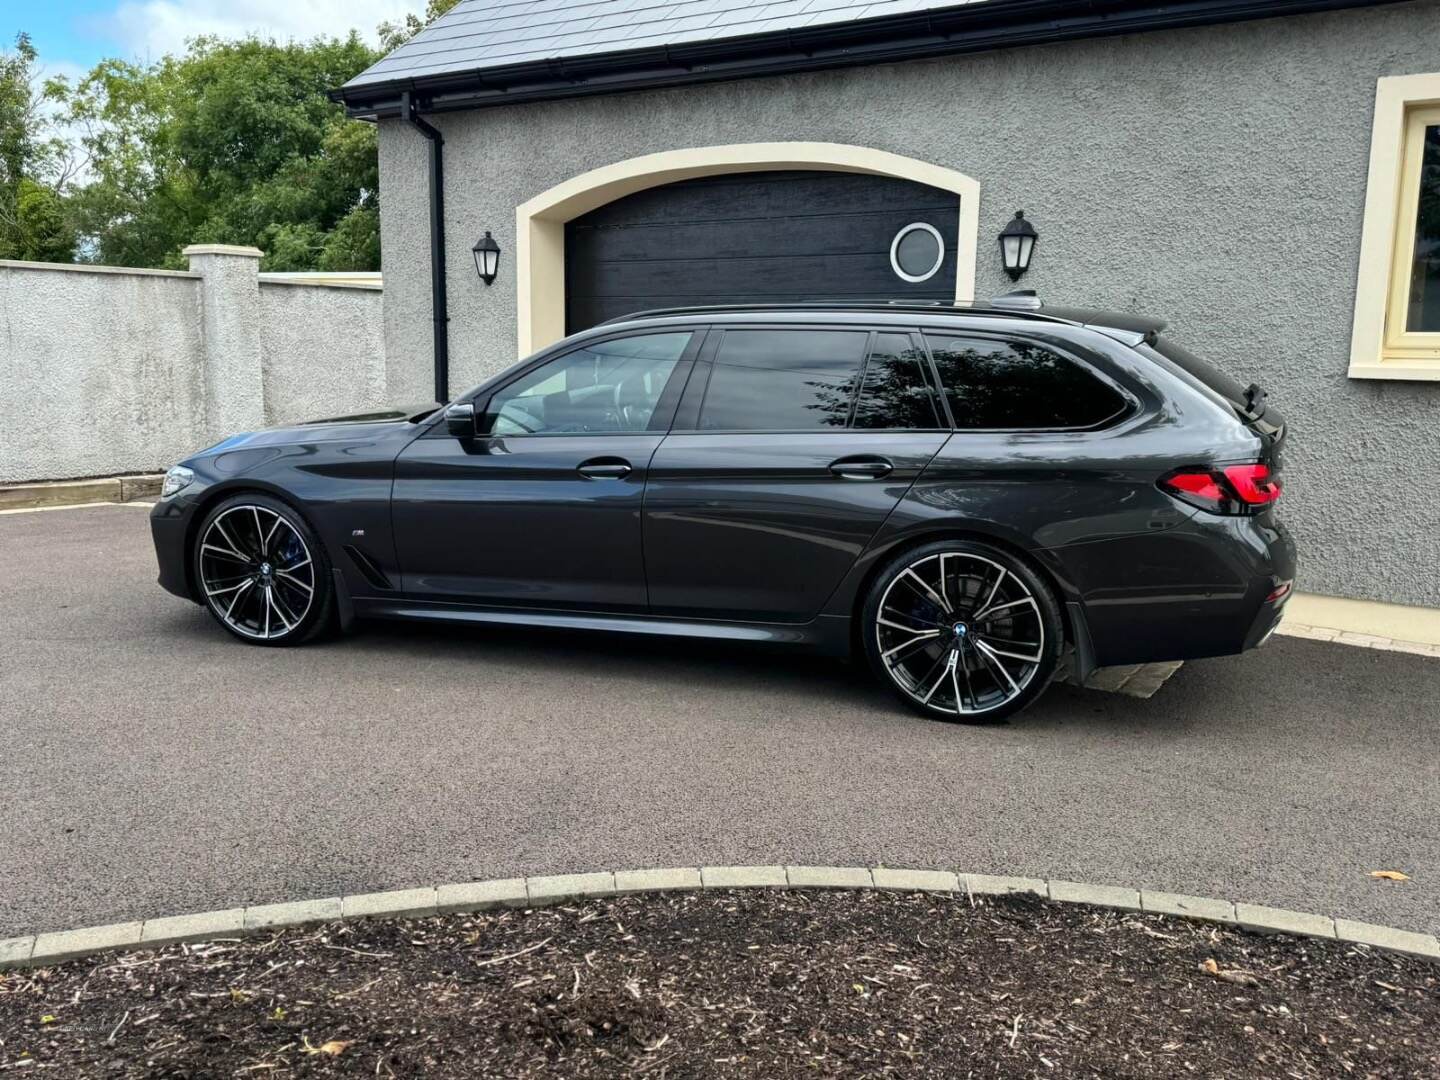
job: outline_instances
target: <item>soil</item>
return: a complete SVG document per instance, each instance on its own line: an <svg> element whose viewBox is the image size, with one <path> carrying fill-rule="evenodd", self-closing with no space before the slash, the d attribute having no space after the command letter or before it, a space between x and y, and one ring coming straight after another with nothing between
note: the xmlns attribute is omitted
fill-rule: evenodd
<svg viewBox="0 0 1440 1080"><path fill-rule="evenodd" d="M633 896L530 911L510 910L401 922L346 922L239 940L102 956L46 969L0 973L0 1075L22 1077L584 1077L837 1076L1052 1077L1440 1077L1440 965L1329 941L1252 935L1207 924L1053 904L1030 898L989 899L868 892L743 891Z"/></svg>

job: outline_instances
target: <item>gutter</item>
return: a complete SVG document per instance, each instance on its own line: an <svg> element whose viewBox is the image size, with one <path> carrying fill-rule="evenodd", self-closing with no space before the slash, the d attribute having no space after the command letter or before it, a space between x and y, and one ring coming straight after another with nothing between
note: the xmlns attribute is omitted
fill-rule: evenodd
<svg viewBox="0 0 1440 1080"><path fill-rule="evenodd" d="M351 117L372 120L405 115L403 100L406 93L424 93L430 113L900 61L1127 34L1375 6L1402 0L1182 0L1138 4L1131 0L986 0L954 7L690 43L678 43L582 56L556 57L505 66L348 84L329 94Z"/></svg>
<svg viewBox="0 0 1440 1080"><path fill-rule="evenodd" d="M445 247L443 186L443 137L439 130L422 118L410 91L406 90L400 98L400 115L429 141L428 172L433 343L434 397L441 405L449 401L448 340L448 308L445 271Z"/></svg>

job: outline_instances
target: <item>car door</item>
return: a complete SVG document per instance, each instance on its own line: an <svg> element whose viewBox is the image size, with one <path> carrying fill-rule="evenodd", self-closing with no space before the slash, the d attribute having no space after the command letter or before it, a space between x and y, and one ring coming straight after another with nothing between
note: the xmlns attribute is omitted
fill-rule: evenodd
<svg viewBox="0 0 1440 1080"><path fill-rule="evenodd" d="M411 443L397 460L392 505L397 550L406 594L415 599L513 607L535 607L613 612L642 611L646 606L640 511L650 459L664 437L703 334L689 328L600 338L522 370L512 381L475 402L477 435L461 439L447 434L443 425Z"/></svg>
<svg viewBox="0 0 1440 1080"><path fill-rule="evenodd" d="M669 433L651 461L644 516L646 570L652 612L665 615L766 622L805 622L814 617L890 512L947 437L928 361L916 335L851 326L746 327L713 330Z"/></svg>

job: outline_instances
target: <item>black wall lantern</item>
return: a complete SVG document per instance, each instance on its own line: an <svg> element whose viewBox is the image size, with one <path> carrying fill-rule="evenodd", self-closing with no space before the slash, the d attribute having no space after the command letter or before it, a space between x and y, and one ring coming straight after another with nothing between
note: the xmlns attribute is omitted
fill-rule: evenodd
<svg viewBox="0 0 1440 1080"><path fill-rule="evenodd" d="M488 229L483 238L474 245L472 250L478 274L487 286L492 284L498 273L501 251L497 242L493 238Z"/></svg>
<svg viewBox="0 0 1440 1080"><path fill-rule="evenodd" d="M1017 210L1013 219L999 235L999 240L1004 268L1012 280L1017 280L1028 270L1038 234L1032 225L1025 219L1023 210Z"/></svg>

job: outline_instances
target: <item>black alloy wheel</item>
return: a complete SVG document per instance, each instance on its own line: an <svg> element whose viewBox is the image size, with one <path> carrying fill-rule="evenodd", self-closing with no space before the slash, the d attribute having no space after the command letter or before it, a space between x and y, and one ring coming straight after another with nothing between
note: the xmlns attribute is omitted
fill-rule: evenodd
<svg viewBox="0 0 1440 1080"><path fill-rule="evenodd" d="M193 563L207 608L226 630L249 643L268 645L291 645L313 638L329 625L332 600L329 560L312 529L294 509L277 499L256 493L246 493L223 501L208 513L198 533Z"/></svg>
<svg viewBox="0 0 1440 1080"><path fill-rule="evenodd" d="M882 570L867 596L861 630L866 651L877 673L908 706L928 716L972 722L997 720L1023 710L1043 692L1055 672L1064 640L1059 606L1049 586L1027 562L998 547L971 541L944 541L905 551Z"/></svg>

